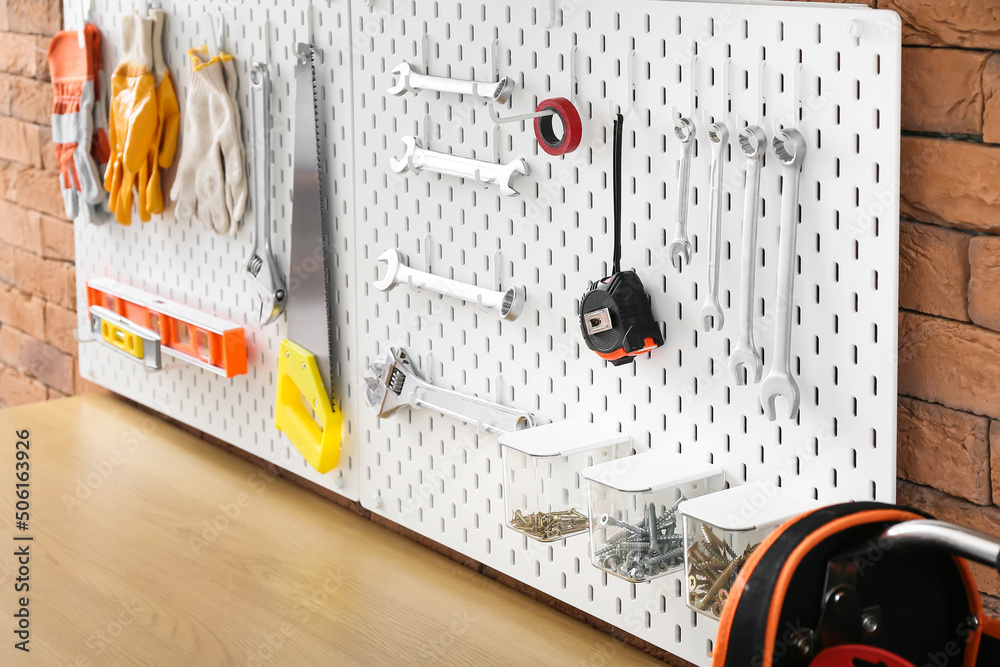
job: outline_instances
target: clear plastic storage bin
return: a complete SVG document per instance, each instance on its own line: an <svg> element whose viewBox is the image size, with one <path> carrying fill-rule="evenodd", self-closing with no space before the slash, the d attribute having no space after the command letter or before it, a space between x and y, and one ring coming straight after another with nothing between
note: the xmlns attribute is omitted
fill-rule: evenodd
<svg viewBox="0 0 1000 667"><path fill-rule="evenodd" d="M559 540L585 531L589 528L586 489L580 473L583 469L594 464L611 461L630 449L630 438L614 430L603 428L582 420L565 420L499 436L504 472L504 496L507 526L537 540L545 542Z"/></svg>
<svg viewBox="0 0 1000 667"><path fill-rule="evenodd" d="M792 493L769 482L757 482L743 485L684 502L678 507L683 519L685 570L688 587L688 606L694 610L718 619L740 570L759 544L778 526L793 517L821 506L819 502L807 497Z"/></svg>
<svg viewBox="0 0 1000 667"><path fill-rule="evenodd" d="M592 562L595 567L632 582L646 581L680 569L683 564L683 540L677 513L681 501L722 489L724 485L724 474L721 468L695 460L688 456L665 450L653 450L588 468L582 474L588 480ZM646 527L654 525L652 533Z"/></svg>

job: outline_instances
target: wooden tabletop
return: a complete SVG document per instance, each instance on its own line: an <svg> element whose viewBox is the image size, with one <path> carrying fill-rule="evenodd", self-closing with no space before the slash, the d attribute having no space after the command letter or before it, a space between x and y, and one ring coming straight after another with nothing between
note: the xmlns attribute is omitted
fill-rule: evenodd
<svg viewBox="0 0 1000 667"><path fill-rule="evenodd" d="M252 464L109 396L90 395L0 410L0 545L0 664L9 665L372 665L427 664L524 665L533 664L660 664L655 659L370 522ZM29 430L30 505L27 531L15 526L17 431ZM15 616L21 595L28 598L30 655L15 649ZM19 564L14 552L27 545L29 552L28 592L16 592Z"/></svg>

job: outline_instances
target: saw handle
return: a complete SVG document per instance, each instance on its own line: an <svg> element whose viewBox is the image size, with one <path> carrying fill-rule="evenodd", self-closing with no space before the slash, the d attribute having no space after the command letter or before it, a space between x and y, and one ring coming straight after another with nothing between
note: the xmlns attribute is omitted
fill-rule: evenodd
<svg viewBox="0 0 1000 667"><path fill-rule="evenodd" d="M343 413L335 408L334 403L327 394L314 355L305 349L287 338L280 343L275 414L275 427L286 435L310 465L320 473L327 473L338 465L340 454Z"/></svg>

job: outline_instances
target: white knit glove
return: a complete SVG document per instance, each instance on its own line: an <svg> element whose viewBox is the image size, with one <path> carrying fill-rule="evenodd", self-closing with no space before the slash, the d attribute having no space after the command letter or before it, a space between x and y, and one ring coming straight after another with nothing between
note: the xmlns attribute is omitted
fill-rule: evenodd
<svg viewBox="0 0 1000 667"><path fill-rule="evenodd" d="M245 207L248 190L238 108L230 92L230 85L235 92L235 68L232 64L232 56L222 53L210 58L206 48L188 50L192 65L184 116L184 143L176 177L170 196L176 202L175 217L180 222L198 221L207 229L222 234L236 232ZM227 82L227 73L232 77L232 83Z"/></svg>

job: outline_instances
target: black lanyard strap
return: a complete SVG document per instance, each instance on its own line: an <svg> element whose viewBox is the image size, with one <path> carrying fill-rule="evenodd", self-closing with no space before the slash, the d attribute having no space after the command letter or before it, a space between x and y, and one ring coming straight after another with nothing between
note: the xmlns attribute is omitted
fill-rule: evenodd
<svg viewBox="0 0 1000 667"><path fill-rule="evenodd" d="M622 176L621 172L623 133L623 127L624 119L621 113L618 113L614 123L614 143L613 176L614 220L613 274L620 273L621 248L622 214L621 194Z"/></svg>

